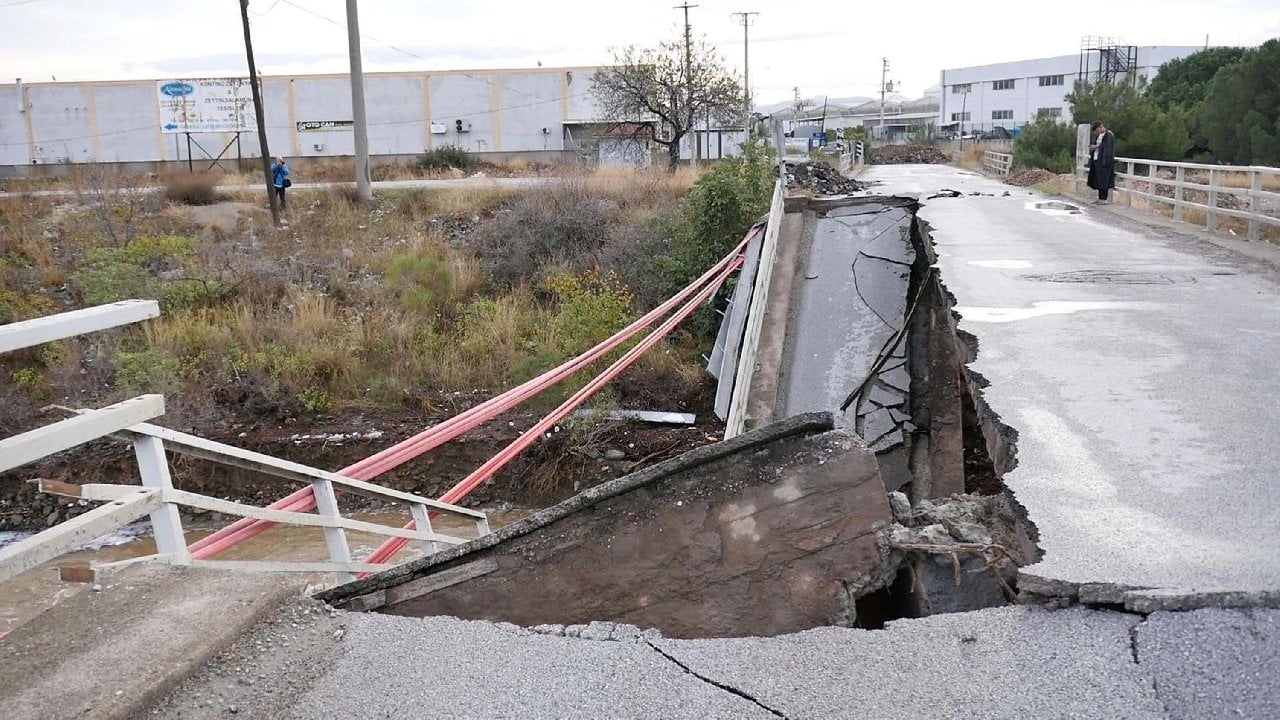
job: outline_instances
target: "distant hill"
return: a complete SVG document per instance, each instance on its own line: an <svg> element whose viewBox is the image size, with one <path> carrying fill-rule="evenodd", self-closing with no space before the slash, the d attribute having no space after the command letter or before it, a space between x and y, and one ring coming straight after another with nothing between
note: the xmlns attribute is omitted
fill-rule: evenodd
<svg viewBox="0 0 1280 720"><path fill-rule="evenodd" d="M821 109L825 100L829 108L840 107L846 108L856 106L870 101L873 98L860 96L840 97L825 97L821 95L805 99L806 107ZM794 100L772 103L764 105L758 105L754 108L756 112L765 115L769 115L779 111L788 111L794 106Z"/></svg>

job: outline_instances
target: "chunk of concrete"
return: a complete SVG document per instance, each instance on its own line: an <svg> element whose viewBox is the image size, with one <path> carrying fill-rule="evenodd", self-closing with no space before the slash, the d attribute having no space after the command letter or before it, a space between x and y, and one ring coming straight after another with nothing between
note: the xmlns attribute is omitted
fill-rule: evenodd
<svg viewBox="0 0 1280 720"><path fill-rule="evenodd" d="M419 584L425 592L382 607L381 612L415 616L448 615L529 625L564 624L567 636L594 636L590 621L608 621L657 629L669 637L711 637L777 634L825 625L847 613L845 583L881 567L880 533L893 521L874 457L858 436L844 430L778 434L768 426L721 444L740 442L736 452L706 447L690 461L668 463L607 484L498 532L499 540L443 553L444 561L425 558L388 579L394 588L483 559L497 564L496 570L452 584ZM328 592L322 598L340 605L380 586L366 581Z"/></svg>

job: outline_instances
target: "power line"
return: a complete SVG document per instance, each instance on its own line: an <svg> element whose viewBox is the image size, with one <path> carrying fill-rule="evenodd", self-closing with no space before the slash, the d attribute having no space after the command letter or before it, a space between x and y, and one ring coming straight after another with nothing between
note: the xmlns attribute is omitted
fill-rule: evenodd
<svg viewBox="0 0 1280 720"><path fill-rule="evenodd" d="M397 52L429 63L433 61L423 56L362 32L360 36ZM277 0L335 26L346 30L346 24L335 20L290 0ZM499 82L499 86L508 91L528 96L531 93L506 86ZM478 80L481 77L468 73L459 73L463 76Z"/></svg>
<svg viewBox="0 0 1280 720"><path fill-rule="evenodd" d="M266 11L259 13L252 10L248 11L252 14L259 17L263 17L267 15L273 11L283 0L276 0Z"/></svg>

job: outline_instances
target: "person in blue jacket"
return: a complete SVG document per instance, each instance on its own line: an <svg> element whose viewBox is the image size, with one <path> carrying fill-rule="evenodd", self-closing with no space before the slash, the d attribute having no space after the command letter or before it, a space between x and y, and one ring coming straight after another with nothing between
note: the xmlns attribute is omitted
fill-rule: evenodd
<svg viewBox="0 0 1280 720"><path fill-rule="evenodd" d="M286 205L286 195L285 190L293 184L289 178L291 173L290 169L281 156L277 156L271 166L271 171L274 189L282 210Z"/></svg>

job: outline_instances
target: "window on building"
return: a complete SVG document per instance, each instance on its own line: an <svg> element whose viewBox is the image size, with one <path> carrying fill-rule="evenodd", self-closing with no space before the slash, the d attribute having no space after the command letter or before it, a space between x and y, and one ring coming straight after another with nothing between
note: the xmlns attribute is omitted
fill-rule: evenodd
<svg viewBox="0 0 1280 720"><path fill-rule="evenodd" d="M1060 75L1039 76L1039 87L1056 86L1060 86L1064 85L1064 75L1058 74Z"/></svg>
<svg viewBox="0 0 1280 720"><path fill-rule="evenodd" d="M992 111L991 120L1013 120L1013 110L996 110Z"/></svg>
<svg viewBox="0 0 1280 720"><path fill-rule="evenodd" d="M960 113L961 112L951 114L951 121L956 122L971 121L971 113L967 111Z"/></svg>
<svg viewBox="0 0 1280 720"><path fill-rule="evenodd" d="M1015 88L1015 79L1008 79L1006 80L999 80L992 82L993 90L1011 90Z"/></svg>
<svg viewBox="0 0 1280 720"><path fill-rule="evenodd" d="M957 84L952 86L952 94L965 94L971 92L971 84L965 83L967 84Z"/></svg>
<svg viewBox="0 0 1280 720"><path fill-rule="evenodd" d="M1061 119L1064 110L1060 107L1046 107L1037 109L1037 118L1048 118Z"/></svg>

